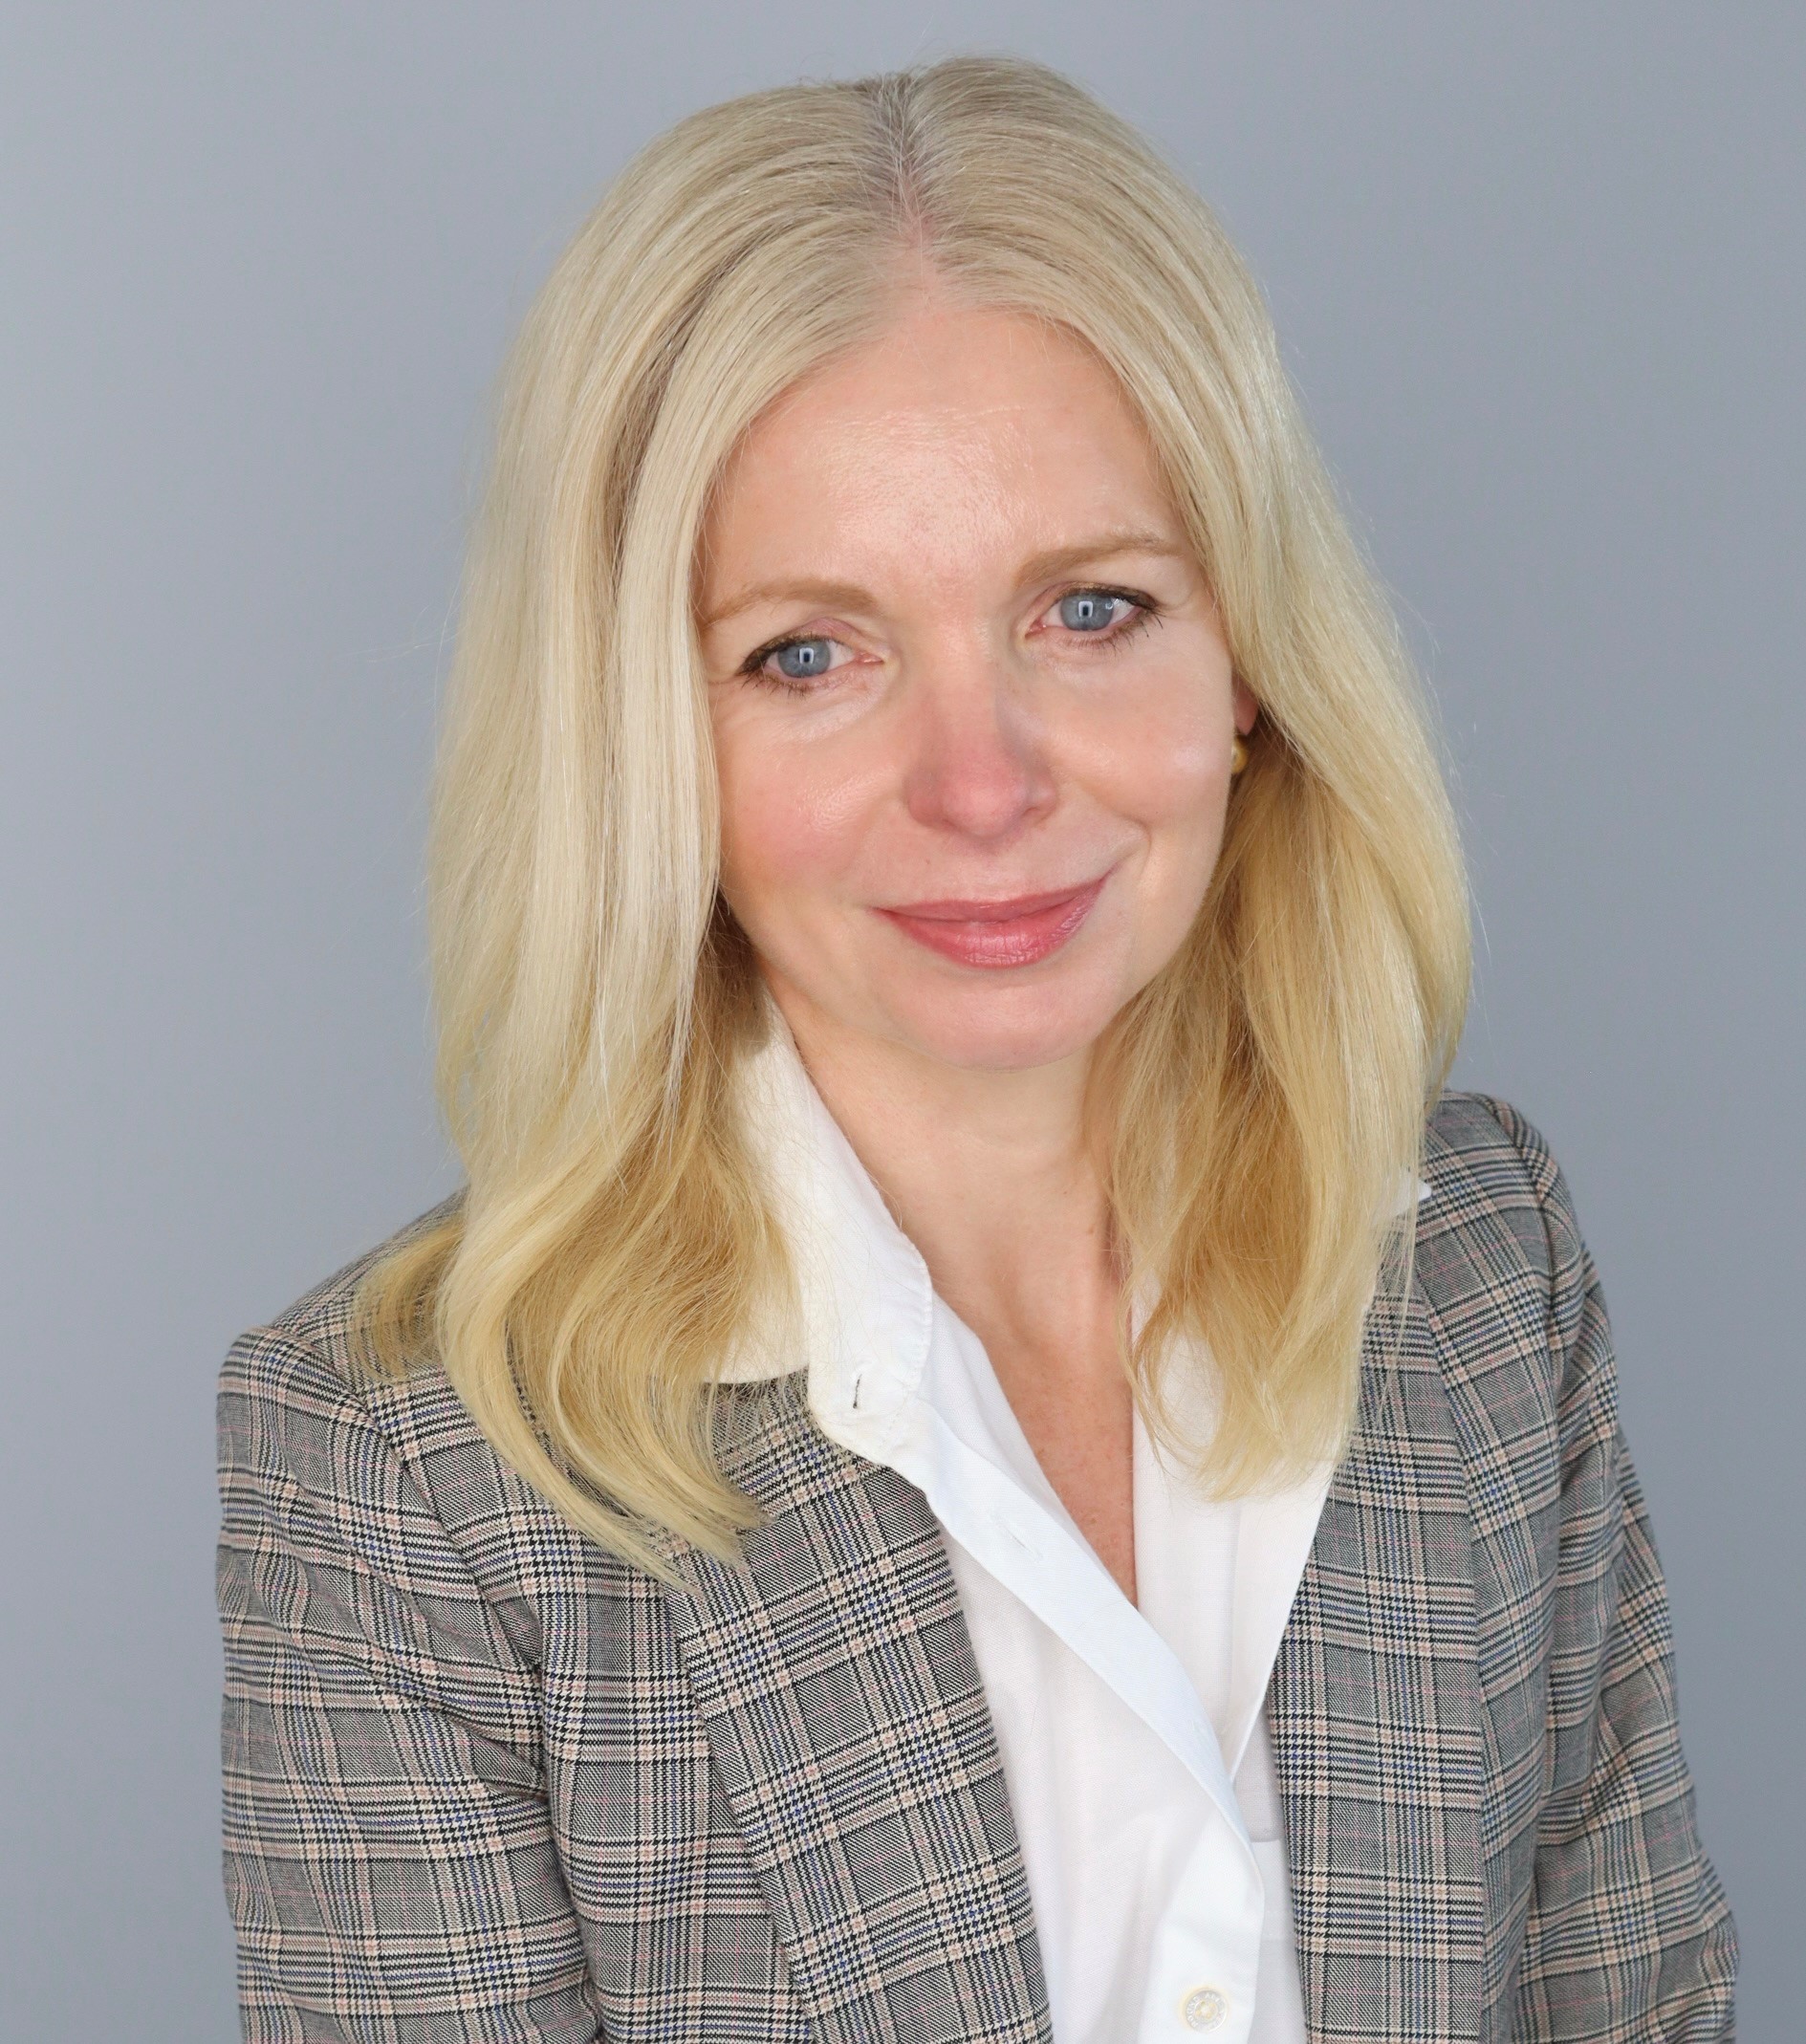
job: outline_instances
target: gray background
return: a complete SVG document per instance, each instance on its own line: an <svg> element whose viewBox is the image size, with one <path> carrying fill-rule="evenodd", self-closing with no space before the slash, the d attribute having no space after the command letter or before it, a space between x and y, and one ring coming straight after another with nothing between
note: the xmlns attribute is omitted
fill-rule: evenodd
<svg viewBox="0 0 1806 2044"><path fill-rule="evenodd" d="M0 69L4 678L0 761L6 1424L0 1438L5 1810L0 1810L0 2032L18 2039L224 2040L233 2034L228 1933L217 1880L210 1393L228 1338L434 1198L450 1182L428 1094L417 898L424 772L478 423L505 337L599 185L640 142L694 105L756 85L980 46L1029 51L1064 67L1151 130L1218 205L1267 285L1309 408L1437 686L1483 924L1479 993L1461 1075L1524 1103L1564 1157L1616 1310L1626 1412L1673 1588L1686 1734L1706 1833L1741 1917L1747 2038L1798 2034L1802 1679L1799 1339L1802 730L1806 8L1637 4L836 5L206 7L10 6Z"/></svg>

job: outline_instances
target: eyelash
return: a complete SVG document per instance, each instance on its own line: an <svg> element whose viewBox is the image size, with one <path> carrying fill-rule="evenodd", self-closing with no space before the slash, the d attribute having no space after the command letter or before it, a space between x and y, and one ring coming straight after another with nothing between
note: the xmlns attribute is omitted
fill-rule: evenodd
<svg viewBox="0 0 1806 2044"><path fill-rule="evenodd" d="M1072 633L1074 640L1089 640L1096 649L1118 648L1129 638L1159 620L1162 606L1147 594L1109 585L1079 583L1063 590L1050 599L1049 609L1075 595L1095 595L1115 598L1134 606L1134 615L1101 633ZM749 653L737 671L741 676L791 693L809 693L813 685L768 671L766 663L788 646L831 637L826 633L786 633Z"/></svg>
<svg viewBox="0 0 1806 2044"><path fill-rule="evenodd" d="M1076 640L1088 641L1096 647L1120 647L1127 639L1159 620L1162 606L1146 594L1129 589L1099 584L1078 584L1060 592L1052 601L1055 605L1074 595L1097 595L1118 599L1134 607L1134 614L1101 634L1072 634Z"/></svg>

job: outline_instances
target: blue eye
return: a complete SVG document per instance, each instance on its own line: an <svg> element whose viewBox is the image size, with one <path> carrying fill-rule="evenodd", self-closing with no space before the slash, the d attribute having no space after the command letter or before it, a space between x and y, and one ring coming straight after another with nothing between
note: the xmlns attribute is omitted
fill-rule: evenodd
<svg viewBox="0 0 1806 2044"><path fill-rule="evenodd" d="M790 641L774 649L768 657L785 679L799 681L814 678L827 671L832 663L834 641L824 638L807 638Z"/></svg>
<svg viewBox="0 0 1806 2044"><path fill-rule="evenodd" d="M1121 611L1127 607L1127 598L1101 590L1077 590L1069 593L1059 600L1058 613L1061 624L1068 629L1084 633L1101 632L1118 621Z"/></svg>

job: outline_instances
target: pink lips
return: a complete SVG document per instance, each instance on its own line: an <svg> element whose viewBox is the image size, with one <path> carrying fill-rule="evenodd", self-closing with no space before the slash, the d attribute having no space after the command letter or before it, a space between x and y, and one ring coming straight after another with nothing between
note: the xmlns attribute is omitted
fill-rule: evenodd
<svg viewBox="0 0 1806 2044"><path fill-rule="evenodd" d="M964 965L999 968L1024 966L1043 960L1066 943L1084 922L1108 878L1107 874L1079 887L1001 901L945 900L911 903L877 911L925 947Z"/></svg>

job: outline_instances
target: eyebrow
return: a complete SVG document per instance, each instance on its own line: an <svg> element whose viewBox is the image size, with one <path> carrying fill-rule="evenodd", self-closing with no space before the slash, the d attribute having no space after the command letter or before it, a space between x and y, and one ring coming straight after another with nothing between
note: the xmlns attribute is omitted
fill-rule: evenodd
<svg viewBox="0 0 1806 2044"><path fill-rule="evenodd" d="M1142 554L1167 558L1191 559L1190 550L1149 531L1126 530L1112 532L1032 556L1018 570L1018 582L1025 586L1055 576L1074 568L1124 554ZM700 629L707 631L761 603L794 601L823 608L859 610L873 608L871 593L858 584L825 579L799 578L761 583L748 587L699 620Z"/></svg>

